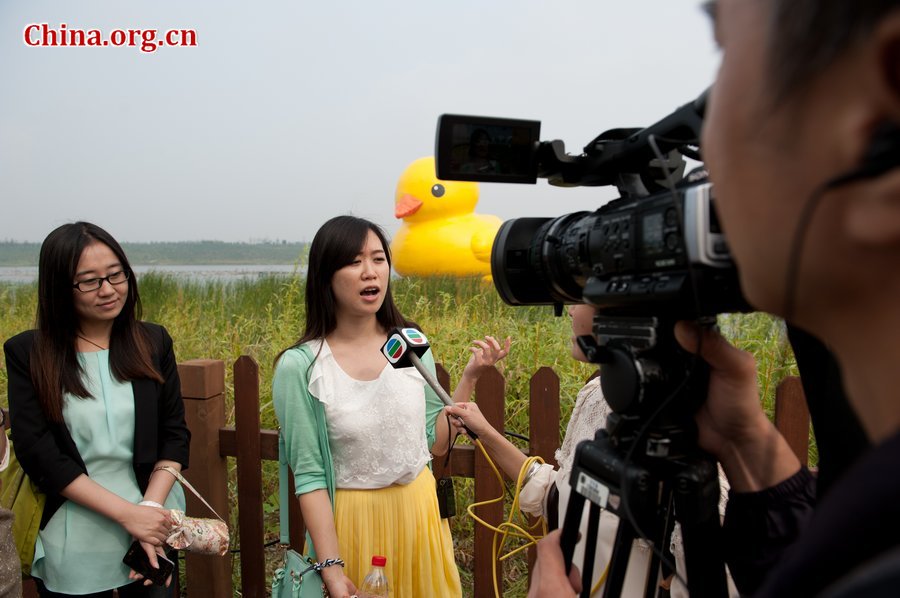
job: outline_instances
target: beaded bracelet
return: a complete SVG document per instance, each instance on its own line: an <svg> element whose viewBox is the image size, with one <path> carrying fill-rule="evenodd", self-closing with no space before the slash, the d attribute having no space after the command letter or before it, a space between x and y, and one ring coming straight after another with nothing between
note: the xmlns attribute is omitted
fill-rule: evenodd
<svg viewBox="0 0 900 598"><path fill-rule="evenodd" d="M333 565L338 565L344 568L345 562L340 558L336 558L332 559L327 559L322 562L317 562L312 566L317 572L321 572L324 568L329 567Z"/></svg>

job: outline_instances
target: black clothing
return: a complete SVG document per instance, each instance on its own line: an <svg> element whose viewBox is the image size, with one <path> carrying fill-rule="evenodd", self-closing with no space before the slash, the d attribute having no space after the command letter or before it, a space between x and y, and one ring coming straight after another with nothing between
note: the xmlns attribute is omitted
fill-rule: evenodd
<svg viewBox="0 0 900 598"><path fill-rule="evenodd" d="M870 562L854 571L832 587L824 594L822 598L856 598L862 596L866 598L896 598L900 584L900 548L895 548L889 553Z"/></svg>
<svg viewBox="0 0 900 598"><path fill-rule="evenodd" d="M815 479L806 468L776 486L756 493L730 493L724 525L724 550L735 584L742 594L758 593L763 596L808 596L817 594L849 572L895 544L900 536L900 508L900 482L884 483L889 479L900 479L895 473L900 465L900 441L897 437L873 450L844 393L839 366L833 356L819 340L799 329L789 326L788 332L798 364L819 451L819 472Z"/></svg>
<svg viewBox="0 0 900 598"><path fill-rule="evenodd" d="M778 564L784 552L804 530L812 516L815 499L815 480L806 468L801 468L799 472L776 486L755 493L744 493L730 492L723 524L724 555L736 587L742 594L752 594L757 590L768 573Z"/></svg>
<svg viewBox="0 0 900 598"><path fill-rule="evenodd" d="M46 420L30 376L30 360L35 331L26 331L8 340L4 345L8 377L8 393L11 434L17 457L27 475L48 495L41 522L41 530L66 499L59 493L80 475L88 473L65 423ZM154 466L159 460L170 460L180 463L183 469L188 467L190 433L185 423L178 373L171 338L163 327L154 324L142 323L151 341L152 362L164 379L163 385L148 379L132 380L135 407L134 460L133 466L141 492L145 492Z"/></svg>
<svg viewBox="0 0 900 598"><path fill-rule="evenodd" d="M859 567L900 546L900 432L871 450L846 472L840 481L819 504L795 544L786 550L776 566L767 577L759 593L760 596L795 597L817 595ZM782 513L777 508L767 514L777 521ZM740 516L740 512L733 512L731 516ZM738 576L731 568L736 581Z"/></svg>

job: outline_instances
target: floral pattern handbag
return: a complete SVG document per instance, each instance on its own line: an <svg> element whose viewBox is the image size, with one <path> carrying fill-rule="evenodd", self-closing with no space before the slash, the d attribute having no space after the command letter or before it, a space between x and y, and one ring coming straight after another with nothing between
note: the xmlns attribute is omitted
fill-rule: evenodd
<svg viewBox="0 0 900 598"><path fill-rule="evenodd" d="M224 556L228 551L230 543L230 536L227 524L209 504L178 471L169 466L162 466L155 469L165 471L171 474L185 487L189 490L216 515L217 519L188 517L183 511L175 509L169 510L174 524L165 542L173 548L201 554Z"/></svg>

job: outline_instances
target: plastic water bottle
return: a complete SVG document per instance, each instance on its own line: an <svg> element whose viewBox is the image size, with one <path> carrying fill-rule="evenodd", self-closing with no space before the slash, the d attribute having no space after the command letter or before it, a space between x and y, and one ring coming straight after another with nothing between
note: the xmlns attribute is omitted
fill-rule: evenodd
<svg viewBox="0 0 900 598"><path fill-rule="evenodd" d="M365 578L360 589L360 598L389 598L389 593L388 581L384 569L386 562L386 557L382 556L372 556L372 568Z"/></svg>

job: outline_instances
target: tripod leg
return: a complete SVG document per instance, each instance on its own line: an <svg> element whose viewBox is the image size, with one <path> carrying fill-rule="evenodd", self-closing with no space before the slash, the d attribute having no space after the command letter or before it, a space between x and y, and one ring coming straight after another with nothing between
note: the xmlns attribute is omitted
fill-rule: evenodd
<svg viewBox="0 0 900 598"><path fill-rule="evenodd" d="M667 506L664 511L660 513L662 529L659 538L654 544L659 549L652 551L650 563L648 569L648 579L645 591L645 598L652 598L660 593L660 584L669 574L668 567L664 565L664 559L668 559L674 572L675 560L669 548L674 525L674 514L672 493L668 484L665 491L668 496L663 504ZM660 551L664 555L660 557Z"/></svg>
<svg viewBox="0 0 900 598"><path fill-rule="evenodd" d="M609 574L606 581L603 594L604 598L617 598L621 596L631 551L636 535L635 530L627 520L620 517L609 566Z"/></svg>
<svg viewBox="0 0 900 598"><path fill-rule="evenodd" d="M691 595L702 596L727 596L727 582L725 572L725 565L720 552L715 548L721 546L721 531L718 527L718 521L715 527L706 522L693 524L682 521L682 535L684 544L688 584Z"/></svg>
<svg viewBox="0 0 900 598"><path fill-rule="evenodd" d="M660 583L663 577L661 552L665 552L670 542L672 530L674 526L674 518L672 506L672 497L671 484L665 479L660 489L659 508L654 523L654 527L647 530L650 539L656 549L651 551L650 558L646 573L644 598L652 598L660 593Z"/></svg>
<svg viewBox="0 0 900 598"><path fill-rule="evenodd" d="M582 575L582 598L590 598L592 580L600 520L601 508L597 505L591 502L588 524Z"/></svg>
<svg viewBox="0 0 900 598"><path fill-rule="evenodd" d="M718 507L719 489L716 464L707 460L702 460L681 472L676 486L679 490L674 494L676 515L681 526L686 562L688 587L692 596L710 597L727 597L728 593L725 566L720 547L722 541Z"/></svg>
<svg viewBox="0 0 900 598"><path fill-rule="evenodd" d="M567 575L571 570L574 550L578 540L580 523L585 501L585 497L573 490L570 495L566 510L560 541L561 547L563 554L565 568Z"/></svg>

